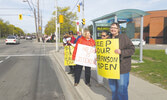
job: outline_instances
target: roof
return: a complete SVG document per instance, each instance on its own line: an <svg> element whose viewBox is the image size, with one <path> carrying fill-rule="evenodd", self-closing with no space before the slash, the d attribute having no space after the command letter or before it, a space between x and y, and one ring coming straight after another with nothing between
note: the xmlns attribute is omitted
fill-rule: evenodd
<svg viewBox="0 0 167 100"><path fill-rule="evenodd" d="M127 18L125 19L135 18L147 15L148 15L150 14L146 12L141 10L135 9L122 9L124 10L120 10L113 13L108 14L98 18L92 20L93 22L101 20L115 18L113 17L117 16L117 19L123 19Z"/></svg>

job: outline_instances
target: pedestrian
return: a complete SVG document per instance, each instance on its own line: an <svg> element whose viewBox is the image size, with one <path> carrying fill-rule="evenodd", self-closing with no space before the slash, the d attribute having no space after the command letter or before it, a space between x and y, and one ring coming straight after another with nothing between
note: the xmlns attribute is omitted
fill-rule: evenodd
<svg viewBox="0 0 167 100"><path fill-rule="evenodd" d="M96 68L97 78L97 82L98 82L95 86L97 87L102 86L104 82L103 81L103 77L99 75L98 76L97 70ZM110 33L109 32L103 31L101 34L101 39L110 39L110 35L109 37Z"/></svg>
<svg viewBox="0 0 167 100"><path fill-rule="evenodd" d="M43 35L42 38L43 44L45 41L45 37Z"/></svg>
<svg viewBox="0 0 167 100"><path fill-rule="evenodd" d="M90 31L86 30L85 30L82 37L78 39L78 40L75 47L73 52L72 59L75 60L77 50L78 46L78 44L81 44L94 47L95 46L95 42L91 37ZM74 78L75 76L74 81L74 86L77 86L79 83L82 70L83 66L77 64L75 68L75 74ZM85 66L85 84L89 86L90 87L91 86L90 82L91 72L91 67Z"/></svg>
<svg viewBox="0 0 167 100"><path fill-rule="evenodd" d="M78 39L82 37L82 33L79 31L77 35L78 35L74 42L75 45L76 43L78 40Z"/></svg>
<svg viewBox="0 0 167 100"><path fill-rule="evenodd" d="M68 33L65 33L64 37L63 35L63 46L69 46L71 44L68 44L68 41L71 41L71 38Z"/></svg>
<svg viewBox="0 0 167 100"><path fill-rule="evenodd" d="M70 31L69 34L69 35L71 38L71 40L66 42L71 46L74 46L74 42L76 38L74 37L73 32L74 31ZM69 66L70 70L68 74L74 74L74 67L76 66Z"/></svg>
<svg viewBox="0 0 167 100"><path fill-rule="evenodd" d="M78 40L78 39L82 37L82 33L80 31L77 33L77 37L74 42L73 46L75 47L76 43ZM76 66L74 66L74 72L75 72ZM75 73L73 73L73 75L74 77Z"/></svg>
<svg viewBox="0 0 167 100"><path fill-rule="evenodd" d="M120 39L119 40L119 49L117 49L114 51L117 55L118 53L120 57L120 79L108 79L110 88L112 92L112 100L128 100L128 93L129 77L129 73L131 69L131 57L134 53L135 52L135 48L131 41L127 36L126 34L119 34L120 30L120 27L118 23L112 23L110 29L111 34L113 39L116 38Z"/></svg>

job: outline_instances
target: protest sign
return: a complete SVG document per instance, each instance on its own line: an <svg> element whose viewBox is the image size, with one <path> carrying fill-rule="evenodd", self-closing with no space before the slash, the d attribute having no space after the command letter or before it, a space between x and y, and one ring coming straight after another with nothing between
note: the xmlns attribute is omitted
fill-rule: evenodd
<svg viewBox="0 0 167 100"><path fill-rule="evenodd" d="M79 44L78 45L75 61L75 64L81 65L89 67L96 67L95 62L95 48L90 46Z"/></svg>
<svg viewBox="0 0 167 100"><path fill-rule="evenodd" d="M74 48L73 46L64 46L64 65L67 66L75 65L73 59L72 61L72 56Z"/></svg>
<svg viewBox="0 0 167 100"><path fill-rule="evenodd" d="M114 51L117 49L119 49L119 39L100 39L96 40L96 48L97 52L96 50L97 58L97 65L98 69L97 67L98 71L97 69L99 75L105 78L112 79L120 79L120 65L119 54L116 54Z"/></svg>

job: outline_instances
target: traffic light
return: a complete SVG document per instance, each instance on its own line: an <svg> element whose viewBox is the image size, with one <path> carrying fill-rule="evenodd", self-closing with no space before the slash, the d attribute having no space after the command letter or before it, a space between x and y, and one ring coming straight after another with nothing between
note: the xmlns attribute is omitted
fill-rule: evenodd
<svg viewBox="0 0 167 100"><path fill-rule="evenodd" d="M83 18L82 20L82 24L85 25L85 19Z"/></svg>
<svg viewBox="0 0 167 100"><path fill-rule="evenodd" d="M77 5L78 8L78 12L80 12L80 5Z"/></svg>
<svg viewBox="0 0 167 100"><path fill-rule="evenodd" d="M63 15L59 15L59 23L63 23Z"/></svg>
<svg viewBox="0 0 167 100"><path fill-rule="evenodd" d="M19 20L22 20L23 18L22 14L19 14Z"/></svg>
<svg viewBox="0 0 167 100"><path fill-rule="evenodd" d="M41 26L39 26L39 30L41 31Z"/></svg>

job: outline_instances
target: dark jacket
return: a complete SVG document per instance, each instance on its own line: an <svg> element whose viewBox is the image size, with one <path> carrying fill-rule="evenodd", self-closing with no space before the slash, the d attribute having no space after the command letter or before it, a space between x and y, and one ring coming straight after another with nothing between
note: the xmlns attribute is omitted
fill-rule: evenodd
<svg viewBox="0 0 167 100"><path fill-rule="evenodd" d="M83 36L82 35L78 36L75 40L74 43L75 45L77 41L79 41L77 40Z"/></svg>
<svg viewBox="0 0 167 100"><path fill-rule="evenodd" d="M119 38L119 49L121 50L120 59L120 74L122 74L130 72L131 68L131 57L134 53L135 52L135 48L131 41L127 36L126 34L120 34L114 38Z"/></svg>

